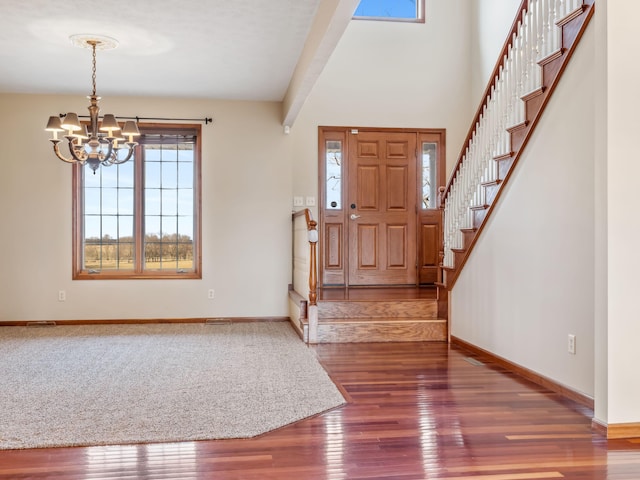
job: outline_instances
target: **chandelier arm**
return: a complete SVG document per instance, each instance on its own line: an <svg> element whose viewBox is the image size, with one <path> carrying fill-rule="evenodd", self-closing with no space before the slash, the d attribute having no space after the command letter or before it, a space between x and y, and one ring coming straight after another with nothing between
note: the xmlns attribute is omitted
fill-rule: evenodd
<svg viewBox="0 0 640 480"><path fill-rule="evenodd" d="M69 151L73 159L77 162L83 164L87 161L88 155L86 151L82 148L74 143L74 137L69 136L65 136L66 140L67 139Z"/></svg>
<svg viewBox="0 0 640 480"><path fill-rule="evenodd" d="M103 139L107 140L108 147L107 151L101 154L100 159L101 163L104 163L106 161L113 163L110 159L111 159L113 155L117 155L117 148L115 151L114 148L113 143L115 139L115 137L106 137Z"/></svg>
<svg viewBox="0 0 640 480"><path fill-rule="evenodd" d="M60 140L52 140L54 139L50 140L53 144L53 148L54 152L58 158L64 162L72 164L77 163L78 163L75 159L71 158L71 159L65 157L61 154L59 146Z"/></svg>
<svg viewBox="0 0 640 480"><path fill-rule="evenodd" d="M117 159L116 153L114 151L114 155L110 161L110 165L117 164L115 165L120 164L127 162L132 156L134 152L134 147L138 145L138 143L136 142L126 142L126 144L129 150L127 156L123 159Z"/></svg>
<svg viewBox="0 0 640 480"><path fill-rule="evenodd" d="M60 150L59 144L61 140L54 139L50 139L53 145L54 152L58 158L64 162L72 164L77 163L83 164L86 163L86 158L82 158L77 156L72 147L70 149L71 158L68 158L63 155Z"/></svg>

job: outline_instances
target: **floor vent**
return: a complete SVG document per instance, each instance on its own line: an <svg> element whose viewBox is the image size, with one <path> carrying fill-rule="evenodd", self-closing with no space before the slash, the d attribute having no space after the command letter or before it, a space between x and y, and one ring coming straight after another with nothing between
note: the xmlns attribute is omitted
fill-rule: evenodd
<svg viewBox="0 0 640 480"><path fill-rule="evenodd" d="M473 358L469 357L465 357L464 360L471 364L475 366L484 366L485 364Z"/></svg>
<svg viewBox="0 0 640 480"><path fill-rule="evenodd" d="M54 321L30 321L32 322L27 322L26 325L28 327L51 327L56 326L56 322Z"/></svg>

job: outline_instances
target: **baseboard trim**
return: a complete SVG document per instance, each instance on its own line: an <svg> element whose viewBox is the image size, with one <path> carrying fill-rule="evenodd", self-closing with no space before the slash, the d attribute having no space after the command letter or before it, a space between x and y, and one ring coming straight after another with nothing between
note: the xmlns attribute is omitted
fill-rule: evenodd
<svg viewBox="0 0 640 480"><path fill-rule="evenodd" d="M640 438L640 423L605 424L595 419L592 419L592 429L598 433L604 436L608 439L621 439Z"/></svg>
<svg viewBox="0 0 640 480"><path fill-rule="evenodd" d="M594 409L594 399L582 393L569 388L553 380L503 358L454 336L451 336L451 343L463 349L471 352L477 355L487 358L494 363L538 385L550 390L589 408Z"/></svg>
<svg viewBox="0 0 640 480"><path fill-rule="evenodd" d="M89 325L120 324L165 324L169 323L176 324L206 324L213 325L218 324L241 323L266 322L289 322L289 317L219 317L197 318L169 318L147 319L108 319L86 320L44 320L30 321L26 320L18 321L0 321L0 327L7 326L36 326Z"/></svg>

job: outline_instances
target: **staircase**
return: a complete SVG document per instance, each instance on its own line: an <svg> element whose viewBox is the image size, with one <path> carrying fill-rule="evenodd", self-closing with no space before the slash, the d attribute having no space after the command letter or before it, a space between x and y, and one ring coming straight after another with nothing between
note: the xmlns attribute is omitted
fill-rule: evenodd
<svg viewBox="0 0 640 480"><path fill-rule="evenodd" d="M595 0L524 0L494 71L448 184L441 192L441 206L444 210L444 246L440 287L448 290L452 288L525 147L557 84L594 12Z"/></svg>

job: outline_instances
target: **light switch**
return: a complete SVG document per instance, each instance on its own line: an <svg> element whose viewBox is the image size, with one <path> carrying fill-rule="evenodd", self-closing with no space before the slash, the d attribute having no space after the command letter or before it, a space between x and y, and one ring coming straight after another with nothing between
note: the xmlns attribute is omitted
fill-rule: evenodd
<svg viewBox="0 0 640 480"><path fill-rule="evenodd" d="M307 196L306 199L306 206L315 206L316 204L315 197L311 196Z"/></svg>
<svg viewBox="0 0 640 480"><path fill-rule="evenodd" d="M299 196L294 196L293 199L293 206L304 206L303 197Z"/></svg>

